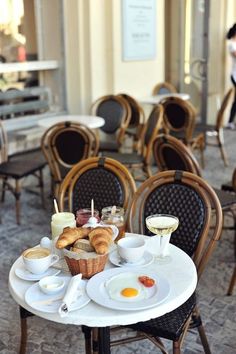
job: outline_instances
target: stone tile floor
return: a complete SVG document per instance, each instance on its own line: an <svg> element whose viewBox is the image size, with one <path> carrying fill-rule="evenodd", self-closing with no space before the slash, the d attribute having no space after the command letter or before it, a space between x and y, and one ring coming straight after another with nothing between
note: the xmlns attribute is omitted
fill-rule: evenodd
<svg viewBox="0 0 236 354"><path fill-rule="evenodd" d="M8 290L8 275L11 265L24 249L38 243L41 237L49 234L50 216L52 212L52 202L48 197L46 210L41 209L40 197L25 191L22 195L22 223L19 227L15 224L14 199L8 194L5 203L1 205L0 214L2 218L2 224L0 224L0 236L1 240L0 255L1 284L0 289L1 306L0 311L0 354L12 354L18 352L20 336L20 328L18 306L11 297ZM233 253L233 231L225 230L217 248L198 286L199 305L209 341L213 354L236 354L236 287L233 295L229 297L225 295L234 265L235 259ZM83 337L79 327L56 324L37 317L28 318L28 338L27 353L36 354L69 353L67 354L84 353ZM202 175L213 185L218 188L222 183L229 180L236 165L235 142L235 131L225 131L226 149L230 158L230 167L224 168L218 149L208 147L206 151L206 167ZM139 342L112 348L112 354L119 354L144 353L147 354L160 352L153 344L146 340ZM203 352L198 336L194 330L188 333L184 343L183 354L198 354ZM228 216L225 221L228 224L232 223L232 219ZM47 181L49 187L49 181L46 177Z"/></svg>

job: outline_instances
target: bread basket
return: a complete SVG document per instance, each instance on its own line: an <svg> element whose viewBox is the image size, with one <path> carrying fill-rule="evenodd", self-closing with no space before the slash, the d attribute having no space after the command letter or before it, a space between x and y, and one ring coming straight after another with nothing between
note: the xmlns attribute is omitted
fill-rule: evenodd
<svg viewBox="0 0 236 354"><path fill-rule="evenodd" d="M95 252L86 253L78 254L66 248L63 249L65 259L69 269L72 275L75 275L81 273L83 278L89 278L93 276L95 274L101 272L104 268L108 258L108 253L103 255L99 255Z"/></svg>

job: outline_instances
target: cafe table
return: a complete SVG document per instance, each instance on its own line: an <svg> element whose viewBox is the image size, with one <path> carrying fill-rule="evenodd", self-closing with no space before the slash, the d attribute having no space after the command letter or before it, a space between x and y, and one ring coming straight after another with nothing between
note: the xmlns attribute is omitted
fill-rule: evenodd
<svg viewBox="0 0 236 354"><path fill-rule="evenodd" d="M62 317L57 313L47 313L33 309L25 302L25 293L30 286L32 286L32 282L22 280L15 275L15 268L22 266L23 261L21 255L12 266L9 275L9 290L16 303L33 314L51 321L65 324L84 325L89 327L98 328L99 338L99 354L110 354L110 341L109 332L110 326L117 325L127 325L159 317L175 309L181 305L191 296L195 289L197 284L197 274L195 266L191 258L183 251L170 243L169 249L171 260L168 264L157 264L154 256L154 261L150 264L144 267L135 267L135 271L140 270L140 274L154 274L160 278L160 289L161 287L161 279L166 281L169 286L169 290L159 303L153 306L132 311L106 307L105 299L102 305L92 300L85 306L77 310L69 312L66 317ZM154 237L143 236L146 240L147 247L146 250L150 252L153 248ZM122 267L116 267L117 272L122 271L132 272L133 267L126 268ZM116 268L109 260L106 265L106 270ZM96 294L100 292L100 284L98 283L94 293ZM105 271L98 274L103 276ZM128 237L134 234L127 234Z"/></svg>
<svg viewBox="0 0 236 354"><path fill-rule="evenodd" d="M186 93L169 93L165 94L161 94L149 96L143 97L137 100L141 103L144 104L149 104L154 105L159 104L162 100L170 97L174 97L179 98L184 100L188 100L190 99L190 95Z"/></svg>
<svg viewBox="0 0 236 354"><path fill-rule="evenodd" d="M91 129L97 129L101 127L105 124L105 120L102 117L90 115L61 115L63 116L47 117L49 118L40 119L37 123L40 127L47 128L55 124L60 123L65 121L69 121L79 123L84 125Z"/></svg>

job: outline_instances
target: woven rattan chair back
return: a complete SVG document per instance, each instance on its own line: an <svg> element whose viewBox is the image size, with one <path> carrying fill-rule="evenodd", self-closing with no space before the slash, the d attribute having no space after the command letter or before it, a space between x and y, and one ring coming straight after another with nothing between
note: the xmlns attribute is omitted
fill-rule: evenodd
<svg viewBox="0 0 236 354"><path fill-rule="evenodd" d="M174 215L179 218L179 228L172 234L170 242L180 248L193 258L198 270L198 276L200 276L213 250L215 245L221 234L222 226L222 211L220 203L213 189L200 177L192 173L180 171L167 171L158 173L144 182L139 188L135 194L132 203L129 216L129 227L132 232L137 232L148 235L152 235L146 227L145 220L148 215L165 213ZM211 238L208 237L212 216L211 210L214 209L215 215L215 226L211 231ZM139 229L135 230L137 224Z"/></svg>
<svg viewBox="0 0 236 354"><path fill-rule="evenodd" d="M159 171L172 170L179 170L191 172L201 176L200 166L189 148L185 145L179 140L174 137L169 135L162 134L157 136L154 140L153 145L153 155Z"/></svg>
<svg viewBox="0 0 236 354"><path fill-rule="evenodd" d="M69 210L74 212L79 209L89 207L91 203L91 199L94 199L95 208L101 212L103 207L115 205L124 207L128 211L129 205L136 188L133 178L127 168L117 161L109 158L93 157L82 161L73 167L61 184L59 194L59 203L61 210ZM66 201L69 204L66 206Z"/></svg>
<svg viewBox="0 0 236 354"><path fill-rule="evenodd" d="M57 124L49 128L44 134L41 141L41 147L48 162L53 181L55 185L59 184L70 169L80 161L89 157L97 154L99 145L96 135L92 130L78 123L68 121L66 122Z"/></svg>
<svg viewBox="0 0 236 354"><path fill-rule="evenodd" d="M225 112L228 107L230 102L232 99L233 94L235 89L234 88L230 88L224 97L219 110L217 113L216 122L216 130L219 131L221 127L222 129L224 125Z"/></svg>
<svg viewBox="0 0 236 354"><path fill-rule="evenodd" d="M166 82L162 82L164 83L159 83L153 87L152 95L166 94L173 93L177 93L177 89L170 83Z"/></svg>
<svg viewBox="0 0 236 354"><path fill-rule="evenodd" d="M117 96L124 98L126 100L130 107L131 111L131 118L129 124L129 128L132 128L140 126L140 124L144 124L145 116L144 111L143 109L135 99L131 96L127 94L122 93Z"/></svg>
<svg viewBox="0 0 236 354"><path fill-rule="evenodd" d="M125 99L119 96L111 95L107 95L102 97L101 97L92 104L91 110L92 114L101 117L105 119L105 124L100 128L104 133L109 134L116 134L117 141L120 145L123 140L125 132L129 124L131 117L131 110L129 105Z"/></svg>
<svg viewBox="0 0 236 354"><path fill-rule="evenodd" d="M195 108L191 104L191 103L187 101L177 97L170 97L160 101L164 108L164 126L165 132L172 134L172 133L177 135L177 137L179 133L185 144L189 144L191 140L193 131L195 126L196 112Z"/></svg>

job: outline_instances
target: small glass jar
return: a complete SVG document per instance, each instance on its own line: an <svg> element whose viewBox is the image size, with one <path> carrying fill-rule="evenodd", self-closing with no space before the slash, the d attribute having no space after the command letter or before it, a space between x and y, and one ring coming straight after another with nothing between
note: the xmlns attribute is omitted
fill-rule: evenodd
<svg viewBox="0 0 236 354"><path fill-rule="evenodd" d="M67 227L75 227L76 225L75 216L73 213L67 212L60 212L52 215L51 224L51 233L52 239L56 238L57 237L62 233L64 228Z"/></svg>
<svg viewBox="0 0 236 354"><path fill-rule="evenodd" d="M124 214L125 214L124 208L116 206L110 206L102 209L102 214L101 219L102 223L107 224L112 224L116 226L119 230L119 233L115 241L116 242L125 236L125 218Z"/></svg>
<svg viewBox="0 0 236 354"><path fill-rule="evenodd" d="M77 227L83 226L83 225L87 223L89 219L92 215L91 212L91 208L86 208L82 209L79 209L76 213L76 223ZM94 215L93 216L98 220L96 221L100 222L99 211L95 209L94 211Z"/></svg>

